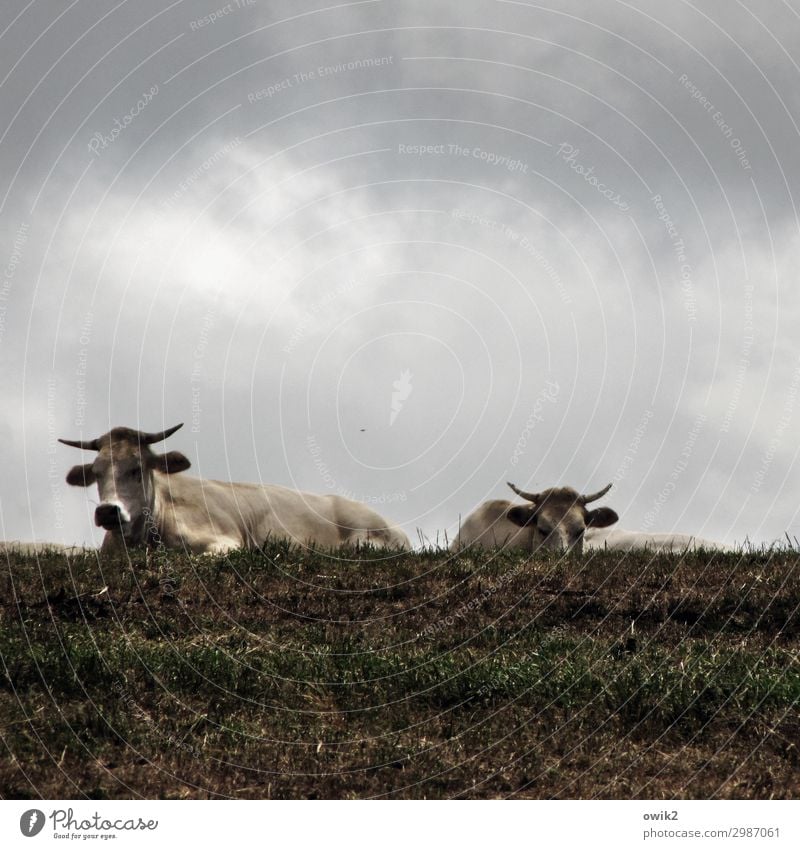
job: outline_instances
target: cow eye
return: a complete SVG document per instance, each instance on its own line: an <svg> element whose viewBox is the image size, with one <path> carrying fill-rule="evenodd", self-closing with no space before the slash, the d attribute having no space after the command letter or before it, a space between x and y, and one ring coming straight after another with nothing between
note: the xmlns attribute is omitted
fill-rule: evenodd
<svg viewBox="0 0 800 849"><path fill-rule="evenodd" d="M140 469L138 468L132 468L128 473L128 477L132 478L136 478L140 477L141 473Z"/></svg>

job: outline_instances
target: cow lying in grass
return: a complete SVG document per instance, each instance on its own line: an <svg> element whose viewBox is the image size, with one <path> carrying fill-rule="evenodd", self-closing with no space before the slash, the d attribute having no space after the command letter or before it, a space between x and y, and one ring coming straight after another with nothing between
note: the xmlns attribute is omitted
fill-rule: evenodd
<svg viewBox="0 0 800 849"><path fill-rule="evenodd" d="M654 552L680 552L697 549L714 550L734 550L728 546L688 535L665 533L643 533L610 528L618 521L618 513L606 507L587 509L587 505L603 497L612 488L610 484L598 492L584 496L569 487L554 487L538 493L527 493L508 483L512 490L526 500L528 504L515 504L507 500L493 500L485 502L469 515L459 529L456 540L450 547L454 550L475 545L487 548L515 548L531 551L539 549L572 550L579 553L592 549L631 550L648 550Z"/></svg>
<svg viewBox="0 0 800 849"><path fill-rule="evenodd" d="M457 549L468 546L516 548L532 551L539 549L572 549L578 552L583 550L585 533L591 528L604 528L618 522L618 515L608 507L587 509L587 505L603 497L611 489L611 484L598 492L588 495L582 495L570 487L554 487L538 493L527 493L508 483L512 490L526 500L528 504L515 504L507 500L493 500L485 502L469 515L459 529L457 537L450 548Z"/></svg>
<svg viewBox="0 0 800 849"><path fill-rule="evenodd" d="M101 503L95 509L95 523L106 531L102 551L138 545L186 550L195 553L217 553L239 548L259 547L268 539L287 539L297 543L331 547L367 543L380 547L410 548L408 537L367 506L340 496L304 493L279 486L205 480L181 474L190 467L190 461L178 450L156 455L149 446L162 441L183 425L152 434L121 427L91 441L60 440L63 444L97 452L93 462L71 468L67 476L68 484L87 487L97 483Z"/></svg>

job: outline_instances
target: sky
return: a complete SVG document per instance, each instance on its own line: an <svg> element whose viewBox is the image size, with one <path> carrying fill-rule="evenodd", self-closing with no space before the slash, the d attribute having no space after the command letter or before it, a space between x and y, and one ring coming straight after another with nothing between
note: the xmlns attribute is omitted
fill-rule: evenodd
<svg viewBox="0 0 800 849"><path fill-rule="evenodd" d="M96 437L119 424L150 431L185 422L164 446L187 454L200 477L276 484L361 500L404 528L414 541L444 542L483 499L510 496L506 480L530 491L565 484L586 492L615 484L603 503L616 509L626 530L691 533L729 543L800 537L800 398L798 184L800 169L800 14L782 0L653 1L365 0L361 2L159 1L41 3L7 0L0 11L0 527L4 538L96 544L95 491L67 487L66 471L90 457L55 440Z"/></svg>

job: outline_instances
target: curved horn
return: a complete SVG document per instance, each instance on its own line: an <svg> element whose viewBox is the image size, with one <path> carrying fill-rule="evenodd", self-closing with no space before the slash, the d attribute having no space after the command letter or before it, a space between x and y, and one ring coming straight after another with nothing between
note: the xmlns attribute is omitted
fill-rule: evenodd
<svg viewBox="0 0 800 849"><path fill-rule="evenodd" d="M150 433L140 432L139 441L144 444L153 444L164 440L183 426L183 423L180 423L175 426L159 432Z"/></svg>
<svg viewBox="0 0 800 849"><path fill-rule="evenodd" d="M582 495L579 500L584 504L590 503L599 499L603 497L612 487L613 483L609 483L608 485L599 491L593 494L587 495Z"/></svg>
<svg viewBox="0 0 800 849"><path fill-rule="evenodd" d="M59 438L58 441L68 446L88 450L99 450L98 439L90 440L68 440Z"/></svg>
<svg viewBox="0 0 800 849"><path fill-rule="evenodd" d="M521 497L534 503L537 503L541 497L541 493L530 493L523 491L518 488L511 482L507 482L507 484L515 493Z"/></svg>

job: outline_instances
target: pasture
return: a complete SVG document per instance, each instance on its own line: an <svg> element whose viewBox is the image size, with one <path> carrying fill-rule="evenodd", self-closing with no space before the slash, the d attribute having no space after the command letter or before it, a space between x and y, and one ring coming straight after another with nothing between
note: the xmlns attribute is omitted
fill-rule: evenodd
<svg viewBox="0 0 800 849"><path fill-rule="evenodd" d="M258 552L198 557L160 550L100 561L92 553L67 560L62 554L4 554L0 582L0 729L4 750L0 763L0 792L4 798L369 798L798 798L800 789L800 553L787 548L741 555L700 552L677 556L597 551L578 559L487 551L387 553L365 549L326 554L275 543Z"/></svg>

